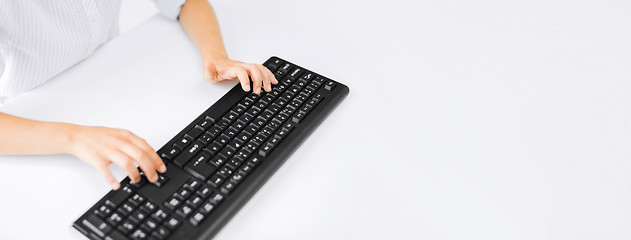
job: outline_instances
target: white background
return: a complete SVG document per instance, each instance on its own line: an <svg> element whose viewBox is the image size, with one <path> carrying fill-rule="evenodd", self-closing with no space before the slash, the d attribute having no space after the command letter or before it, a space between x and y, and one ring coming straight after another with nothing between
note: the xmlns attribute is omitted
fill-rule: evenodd
<svg viewBox="0 0 631 240"><path fill-rule="evenodd" d="M274 54L349 85L352 93L218 235L220 239L631 239L631 147L631 33L629 28L631 5L628 1L340 1L329 0L313 1L214 1L230 56L236 59L259 63ZM151 3L124 2L121 18L122 36L101 48L89 59L0 109L4 112L37 119L130 129L158 148L230 88L231 84L203 84L198 52L176 23L157 17L135 26L156 12ZM70 156L48 156L0 157L4 196L0 203L1 239L82 238L69 224L109 190L98 171ZM112 167L119 179L125 175L119 168Z"/></svg>

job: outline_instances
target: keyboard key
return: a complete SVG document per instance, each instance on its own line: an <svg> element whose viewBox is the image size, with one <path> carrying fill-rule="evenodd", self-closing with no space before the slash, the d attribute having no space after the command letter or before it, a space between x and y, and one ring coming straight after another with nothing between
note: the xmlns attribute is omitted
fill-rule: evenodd
<svg viewBox="0 0 631 240"><path fill-rule="evenodd" d="M216 193L210 198L209 202L213 204L214 205L216 205L220 203L224 198L224 196L218 193Z"/></svg>
<svg viewBox="0 0 631 240"><path fill-rule="evenodd" d="M133 192L131 188L127 186L124 186L119 189L120 190L115 191L111 198L109 199L111 203L117 206L119 205L129 198Z"/></svg>
<svg viewBox="0 0 631 240"><path fill-rule="evenodd" d="M270 137L276 129L277 129L281 126L279 121L273 121L269 123L266 128L265 128L261 131L258 133L266 139Z"/></svg>
<svg viewBox="0 0 631 240"><path fill-rule="evenodd" d="M111 214L106 220L109 224L113 226L118 224L121 220L122 222L122 217L119 213L115 212Z"/></svg>
<svg viewBox="0 0 631 240"><path fill-rule="evenodd" d="M196 208L202 203L203 199L202 197L198 196L193 196L185 202L191 206L193 207L191 208Z"/></svg>
<svg viewBox="0 0 631 240"><path fill-rule="evenodd" d="M182 205L181 207L176 210L176 214L177 214L185 218L189 216L192 213L193 209L191 206L186 205Z"/></svg>
<svg viewBox="0 0 631 240"><path fill-rule="evenodd" d="M232 159L227 163L224 166L230 169L231 170L236 170L240 164L240 161L239 161L234 158Z"/></svg>
<svg viewBox="0 0 631 240"><path fill-rule="evenodd" d="M145 199L144 197L143 197L138 194L134 194L128 201L130 203L136 207L137 207L144 203Z"/></svg>
<svg viewBox="0 0 631 240"><path fill-rule="evenodd" d="M223 186L221 189L221 192L227 195L235 189L237 185L237 183L232 181L227 181Z"/></svg>
<svg viewBox="0 0 631 240"><path fill-rule="evenodd" d="M316 76L313 82L316 82L320 84L324 84L326 80L324 80L326 79L320 76Z"/></svg>
<svg viewBox="0 0 631 240"><path fill-rule="evenodd" d="M160 240L165 239L169 236L171 232L166 227L162 226L159 226L153 233L152 231L152 236Z"/></svg>
<svg viewBox="0 0 631 240"><path fill-rule="evenodd" d="M232 169L229 168L225 166L224 167L220 169L217 173L220 177L226 178L232 174L233 173Z"/></svg>
<svg viewBox="0 0 631 240"><path fill-rule="evenodd" d="M250 165L246 164L244 165L240 168L240 172L244 174L245 175L246 175L252 171L253 167Z"/></svg>
<svg viewBox="0 0 631 240"><path fill-rule="evenodd" d="M189 160L193 158L194 155L201 151L201 149L206 145L201 141L199 140L195 142L192 145L187 148L177 157L173 160L173 163L180 167L184 166Z"/></svg>
<svg viewBox="0 0 631 240"><path fill-rule="evenodd" d="M306 72L300 79L304 80L308 82L312 80L314 78L314 74L309 72Z"/></svg>
<svg viewBox="0 0 631 240"><path fill-rule="evenodd" d="M224 180L225 179L217 174L215 174L206 182L209 184L213 186L214 187L218 187Z"/></svg>
<svg viewBox="0 0 631 240"><path fill-rule="evenodd" d="M177 191L176 191L174 195L180 199L183 200L185 199L192 194L191 190L190 190L186 188L182 187Z"/></svg>
<svg viewBox="0 0 631 240"><path fill-rule="evenodd" d="M228 145L231 149L238 149L242 147L244 142L248 140L247 136L244 138L247 140L242 140L242 136L239 136L244 133L241 133L241 134L231 141Z"/></svg>
<svg viewBox="0 0 631 240"><path fill-rule="evenodd" d="M182 201L183 200L178 199L178 198L174 196L172 197L163 204L169 209L172 210L174 210L181 205Z"/></svg>
<svg viewBox="0 0 631 240"><path fill-rule="evenodd" d="M208 119L202 119L201 121L196 124L196 128L201 129L199 130L205 131L214 123Z"/></svg>
<svg viewBox="0 0 631 240"><path fill-rule="evenodd" d="M232 157L235 153L235 151L230 148L225 148L221 151L219 155L226 156L224 157L228 158Z"/></svg>
<svg viewBox="0 0 631 240"><path fill-rule="evenodd" d="M296 113L292 118L292 121L295 123L299 123L305 118L306 114L302 112L300 112Z"/></svg>
<svg viewBox="0 0 631 240"><path fill-rule="evenodd" d="M200 212L207 214L211 212L214 208L214 205L209 202L205 202L207 203L204 203L200 209Z"/></svg>
<svg viewBox="0 0 631 240"><path fill-rule="evenodd" d="M208 163L207 161L210 157L210 155L204 152L202 152L195 157L193 161L188 162L184 168L188 172L192 175L204 181L209 177L216 171L216 167Z"/></svg>
<svg viewBox="0 0 631 240"><path fill-rule="evenodd" d="M280 143L281 138L279 137L273 136L275 137L270 138L267 142L267 144L272 146L272 148Z"/></svg>
<svg viewBox="0 0 631 240"><path fill-rule="evenodd" d="M240 115L233 111L230 111L224 118L228 120L231 123L236 120L237 120L239 116Z"/></svg>
<svg viewBox="0 0 631 240"><path fill-rule="evenodd" d="M208 198L210 196L211 192L210 188L206 187L203 187L201 188L196 191L196 193L199 197L200 196L204 199Z"/></svg>
<svg viewBox="0 0 631 240"><path fill-rule="evenodd" d="M171 217L165 223L165 227L166 225L169 229L174 230L181 224L179 220L175 218Z"/></svg>
<svg viewBox="0 0 631 240"><path fill-rule="evenodd" d="M286 63L282 65L281 66L278 70L283 72L286 73L287 73L292 70L293 66L289 63Z"/></svg>
<svg viewBox="0 0 631 240"><path fill-rule="evenodd" d="M265 144L259 151L259 155L263 156L264 157L268 156L271 151L272 151L273 148L274 147L269 144Z"/></svg>
<svg viewBox="0 0 631 240"><path fill-rule="evenodd" d="M192 225L195 226L199 225L199 223L200 223L204 220L205 216L205 215L200 212L196 212L189 220Z"/></svg>
<svg viewBox="0 0 631 240"><path fill-rule="evenodd" d="M276 136L278 136L282 139L286 137L293 128L291 129L286 128L282 128L281 131L278 132Z"/></svg>
<svg viewBox="0 0 631 240"><path fill-rule="evenodd" d="M93 213L102 218L104 218L112 212L112 208L108 207L110 206L103 205L96 210L94 211L96 212Z"/></svg>
<svg viewBox="0 0 631 240"><path fill-rule="evenodd" d="M129 202L125 202L127 203L123 203L117 210L117 212L123 216L127 216L128 215L132 212L134 211L135 207Z"/></svg>
<svg viewBox="0 0 631 240"><path fill-rule="evenodd" d="M238 104L244 106L247 108L251 106L255 102L250 98L245 98Z"/></svg>
<svg viewBox="0 0 631 240"><path fill-rule="evenodd" d="M247 114L243 114L238 120L239 121L241 121L247 124L247 123L251 122L254 118L253 115L246 113Z"/></svg>
<svg viewBox="0 0 631 240"><path fill-rule="evenodd" d="M216 155L222 148L222 147L219 143L215 142L209 145L205 148L205 152L206 152L211 156Z"/></svg>
<svg viewBox="0 0 631 240"><path fill-rule="evenodd" d="M156 210L157 206L153 203L149 201L147 201L141 206L140 210L148 214L154 212L152 211Z"/></svg>
<svg viewBox="0 0 631 240"><path fill-rule="evenodd" d="M147 216L147 214L139 210L137 210L129 216L129 220L137 224L140 224Z"/></svg>
<svg viewBox="0 0 631 240"><path fill-rule="evenodd" d="M213 139L214 138L218 137L221 133L222 129L218 126L214 126L210 128L206 133L210 135Z"/></svg>
<svg viewBox="0 0 631 240"><path fill-rule="evenodd" d="M255 167L256 166L260 163L260 158L258 157L254 157L248 160L248 165Z"/></svg>
<svg viewBox="0 0 631 240"><path fill-rule="evenodd" d="M175 144L174 145L167 149L166 152L161 154L161 157L165 159L170 160L174 158L181 152L182 148L179 146Z"/></svg>
<svg viewBox="0 0 631 240"><path fill-rule="evenodd" d="M213 136L208 132L204 133L199 139L201 141L205 144L206 144L210 143L213 139Z"/></svg>
<svg viewBox="0 0 631 240"><path fill-rule="evenodd" d="M157 221L157 222L161 222L165 220L169 215L164 210L160 209L159 208L156 212L151 215L151 218Z"/></svg>
<svg viewBox="0 0 631 240"><path fill-rule="evenodd" d="M131 238L135 240L141 240L146 238L148 233L141 229L137 229L131 234Z"/></svg>
<svg viewBox="0 0 631 240"><path fill-rule="evenodd" d="M223 147L224 146L229 143L229 142L231 138L228 136L224 134L223 133L220 137L215 140L215 143L217 143L221 146Z"/></svg>
<svg viewBox="0 0 631 240"><path fill-rule="evenodd" d="M183 187L188 189L192 191L194 191L201 186L201 183L197 180L193 179L189 179L183 186Z"/></svg>
<svg viewBox="0 0 631 240"><path fill-rule="evenodd" d="M240 131L246 127L246 125L243 121L239 120L235 121L231 126L233 128L237 130L238 131Z"/></svg>
<svg viewBox="0 0 631 240"><path fill-rule="evenodd" d="M158 187L162 187L168 180L168 178L162 174L158 174L158 180L155 182L153 184Z"/></svg>
<svg viewBox="0 0 631 240"><path fill-rule="evenodd" d="M252 135L249 132L245 131L237 135L238 136L234 139L240 143L241 144L237 145L236 144L230 145L236 149L242 147L243 143L248 141Z"/></svg>
<svg viewBox="0 0 631 240"><path fill-rule="evenodd" d="M214 166L215 167L219 167L224 164L224 163L228 161L226 160L229 159L225 156L220 154L211 159L208 163Z"/></svg>
<svg viewBox="0 0 631 240"><path fill-rule="evenodd" d="M89 229L100 237L103 237L112 229L110 225L109 225L104 221L100 218L94 215L90 215L88 218L84 219L82 223Z"/></svg>
<svg viewBox="0 0 631 240"><path fill-rule="evenodd" d="M146 178L144 174L145 173L141 171L140 174L140 180L138 182L134 182L130 180L129 185L132 186L136 188L140 188L147 182Z"/></svg>
<svg viewBox="0 0 631 240"><path fill-rule="evenodd" d="M285 73L279 70L273 72L276 79L282 79L285 74Z"/></svg>
<svg viewBox="0 0 631 240"><path fill-rule="evenodd" d="M336 86L335 82L331 81L328 81L325 85L324 87L325 89L330 91L331 90Z"/></svg>
<svg viewBox="0 0 631 240"><path fill-rule="evenodd" d="M125 234L129 234L136 226L136 224L131 221L128 219L124 221L116 228L120 231Z"/></svg>
<svg viewBox="0 0 631 240"><path fill-rule="evenodd" d="M180 148L184 148L190 144L193 140L192 136L186 135L183 137L174 144L177 144Z"/></svg>
<svg viewBox="0 0 631 240"><path fill-rule="evenodd" d="M242 180L244 179L245 175L240 174L240 172L238 172L233 175L232 174L231 180L236 183L238 183Z"/></svg>
<svg viewBox="0 0 631 240"><path fill-rule="evenodd" d="M239 104L232 110L240 116L241 114L245 113L245 112L247 108L246 106Z"/></svg>
<svg viewBox="0 0 631 240"><path fill-rule="evenodd" d="M193 128L187 132L186 135L187 135L194 139L198 138L203 132L202 130L195 128Z"/></svg>
<svg viewBox="0 0 631 240"><path fill-rule="evenodd" d="M283 61L277 58L270 60L265 66L269 69L269 70L273 72L274 71L279 68L282 63L283 65Z"/></svg>
<svg viewBox="0 0 631 240"><path fill-rule="evenodd" d="M294 86L296 86L300 88L301 89L305 88L307 85L307 81L301 79L301 80L296 81L294 84Z"/></svg>
<svg viewBox="0 0 631 240"><path fill-rule="evenodd" d="M231 123L228 119L224 118L218 122L215 126L217 126L222 130L226 129Z"/></svg>

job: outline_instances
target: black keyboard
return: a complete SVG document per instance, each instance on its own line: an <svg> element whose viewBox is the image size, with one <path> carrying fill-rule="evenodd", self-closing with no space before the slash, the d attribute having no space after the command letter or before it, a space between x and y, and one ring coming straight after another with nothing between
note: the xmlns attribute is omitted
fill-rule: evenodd
<svg viewBox="0 0 631 240"><path fill-rule="evenodd" d="M220 230L289 157L310 134L349 93L349 87L277 57L272 57L263 64L272 71L279 82L269 93L263 92L259 95L244 92L238 84L157 151L167 166L167 172L159 175L157 183L149 183L141 171L141 181L134 183L127 177L121 181L121 188L116 191L111 191L73 223L73 227L91 239L210 239Z"/></svg>

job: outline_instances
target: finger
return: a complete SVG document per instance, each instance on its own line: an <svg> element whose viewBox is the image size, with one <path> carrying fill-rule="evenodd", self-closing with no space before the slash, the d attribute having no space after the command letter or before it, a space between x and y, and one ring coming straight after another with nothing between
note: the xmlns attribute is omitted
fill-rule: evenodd
<svg viewBox="0 0 631 240"><path fill-rule="evenodd" d="M262 81L260 73L260 71L251 69L248 69L249 73L252 77L253 88L253 92L257 94L260 94L262 86Z"/></svg>
<svg viewBox="0 0 631 240"><path fill-rule="evenodd" d="M106 179L111 186L113 190L117 190L120 188L120 184L119 183L112 174L109 168L108 167L109 164L100 164L97 168Z"/></svg>
<svg viewBox="0 0 631 240"><path fill-rule="evenodd" d="M147 158L141 158L143 159L137 161L140 167L143 171L150 182L155 182L158 180L158 176L156 170L156 168L152 162Z"/></svg>
<svg viewBox="0 0 631 240"><path fill-rule="evenodd" d="M134 163L133 159L129 156L122 152L117 152L112 154L112 161L124 169L127 173L130 179L134 182L139 182L141 178L138 170L134 164Z"/></svg>
<svg viewBox="0 0 631 240"><path fill-rule="evenodd" d="M147 154L147 150L133 144L139 140L130 139L131 143L121 146L121 150L127 155L130 156L133 161L137 162L143 171L145 175L150 182L154 182L157 180L157 176L156 169L159 165L154 165L154 163L150 156ZM140 140L143 141L145 140Z"/></svg>
<svg viewBox="0 0 631 240"><path fill-rule="evenodd" d="M272 89L271 84L271 79L262 71L264 70L260 68L263 66L259 65L256 65L256 71L258 71L261 76L261 77L263 81L264 88L267 92L271 92Z"/></svg>
<svg viewBox="0 0 631 240"><path fill-rule="evenodd" d="M278 82L273 73L267 68L262 65L259 65L262 73L268 78L272 85L273 84L275 85L279 83Z"/></svg>
<svg viewBox="0 0 631 240"><path fill-rule="evenodd" d="M242 89L246 92L250 91L250 81L247 72L244 68L240 67L235 70L236 72L237 77L239 80L242 86Z"/></svg>
<svg viewBox="0 0 631 240"><path fill-rule="evenodd" d="M158 155L152 147L143 139L139 137L134 137L133 140L134 145L137 146L152 163L154 167L155 166L158 171L162 173L166 172L166 167L162 159Z"/></svg>

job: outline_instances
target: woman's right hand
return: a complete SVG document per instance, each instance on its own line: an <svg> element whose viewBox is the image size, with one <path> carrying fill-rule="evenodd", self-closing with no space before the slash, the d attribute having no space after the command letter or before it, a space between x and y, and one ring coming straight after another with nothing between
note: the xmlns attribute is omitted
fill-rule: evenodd
<svg viewBox="0 0 631 240"><path fill-rule="evenodd" d="M113 163L123 168L128 174L132 181L137 182L141 180L136 164L140 167L150 182L154 182L158 180L158 176L156 170L161 173L166 172L166 167L162 160L151 146L143 139L126 130L101 127L76 126L71 134L71 144L69 153L96 167L104 176L115 191L121 186L110 171L108 166Z"/></svg>

